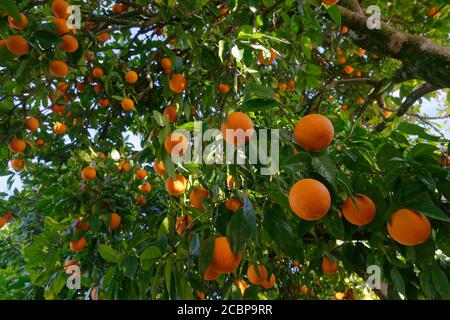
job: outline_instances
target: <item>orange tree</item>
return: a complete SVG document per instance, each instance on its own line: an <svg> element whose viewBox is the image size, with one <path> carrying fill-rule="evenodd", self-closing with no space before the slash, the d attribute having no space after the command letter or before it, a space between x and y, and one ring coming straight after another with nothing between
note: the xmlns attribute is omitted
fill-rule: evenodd
<svg viewBox="0 0 450 320"><path fill-rule="evenodd" d="M434 96L446 102L443 110L436 106L436 118L448 116L450 55L448 35L450 18L446 0L370 2L379 7L382 21L377 29L366 26L377 16L367 12L368 2L303 0L225 1L192 0L87 1L0 1L0 64L1 174L8 177L7 188L20 177L23 187L12 194L3 193L0 203L0 298L93 299L356 299L367 298L450 299L448 258L450 254L448 141L431 119L420 112L420 101ZM174 129L194 130L194 121L202 121L203 129L280 129L279 171L271 175L260 175L261 164L174 164L169 154L177 143L167 139ZM68 266L80 266L81 289L66 287ZM81 29L66 23L68 5L79 5ZM365 288L365 279L379 275L381 285L372 290ZM141 149L137 151L124 137L132 133L140 137ZM223 133L227 143L236 144L235 140ZM371 274L371 266L379 267L380 274ZM178 135L183 148L190 144Z"/></svg>

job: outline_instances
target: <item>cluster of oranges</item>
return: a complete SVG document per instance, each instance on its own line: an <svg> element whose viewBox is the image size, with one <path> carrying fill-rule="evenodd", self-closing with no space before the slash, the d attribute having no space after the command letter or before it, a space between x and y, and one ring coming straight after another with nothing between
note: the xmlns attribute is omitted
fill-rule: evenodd
<svg viewBox="0 0 450 320"><path fill-rule="evenodd" d="M9 222L13 219L13 214L11 212L7 212L0 216L0 229L1 229Z"/></svg>

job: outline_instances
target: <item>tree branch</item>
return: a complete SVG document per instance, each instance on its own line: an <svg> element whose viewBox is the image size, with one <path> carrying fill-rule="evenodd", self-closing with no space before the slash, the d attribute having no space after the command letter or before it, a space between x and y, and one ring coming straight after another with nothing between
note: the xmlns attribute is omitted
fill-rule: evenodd
<svg viewBox="0 0 450 320"><path fill-rule="evenodd" d="M353 11L353 5L354 1L346 1L342 3L348 7L339 6L343 23L350 28L353 42L361 47L401 60L412 74L414 78L424 80L438 87L450 87L450 48L438 44L428 38L407 33L394 29L385 22L381 22L381 29L371 29L367 28L367 17L359 11Z"/></svg>
<svg viewBox="0 0 450 320"><path fill-rule="evenodd" d="M442 88L437 86L427 83L410 93L404 100L395 114L395 117L390 117L383 122L378 125L375 130L379 132L383 130L389 122L391 122L393 118L398 117L405 115L414 103L427 94Z"/></svg>

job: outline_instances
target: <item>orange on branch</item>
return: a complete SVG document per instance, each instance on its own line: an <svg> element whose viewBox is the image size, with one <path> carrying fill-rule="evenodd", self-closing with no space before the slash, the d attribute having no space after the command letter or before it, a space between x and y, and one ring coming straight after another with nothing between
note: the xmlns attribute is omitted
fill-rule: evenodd
<svg viewBox="0 0 450 320"><path fill-rule="evenodd" d="M121 103L122 110L129 111L134 108L134 101L132 99L128 98L124 98Z"/></svg>
<svg viewBox="0 0 450 320"><path fill-rule="evenodd" d="M155 160L153 164L154 169L157 174L163 176L167 174L165 169L163 161L161 161Z"/></svg>
<svg viewBox="0 0 450 320"><path fill-rule="evenodd" d="M20 139L14 139L12 140L11 140L8 146L9 150L12 152L21 153L25 150L26 146L26 144L24 140Z"/></svg>
<svg viewBox="0 0 450 320"><path fill-rule="evenodd" d="M188 231L193 228L193 219L189 214L185 214L177 218L176 222L175 227L177 234L181 236L186 235L190 232Z"/></svg>
<svg viewBox="0 0 450 320"><path fill-rule="evenodd" d="M397 242L406 246L413 246L421 244L427 241L431 234L432 229L429 221L427 217L421 213L408 209L400 209L392 214L390 221L387 224L388 234Z"/></svg>
<svg viewBox="0 0 450 320"><path fill-rule="evenodd" d="M167 192L171 195L176 196L180 195L185 192L185 191L187 187L187 181L185 177L179 174L176 174L176 178L175 180L170 177L168 177L165 183L165 187Z"/></svg>
<svg viewBox="0 0 450 320"><path fill-rule="evenodd" d="M66 1L62 0L54 0L52 4L52 10L55 16L58 18L66 19L69 18L70 14L70 12L68 12L68 9L70 5Z"/></svg>
<svg viewBox="0 0 450 320"><path fill-rule="evenodd" d="M275 51L272 48L269 55L271 56L266 56L264 51L260 51L259 55L258 56L258 60L261 65L269 65L273 63L276 59L277 55Z"/></svg>
<svg viewBox="0 0 450 320"><path fill-rule="evenodd" d="M206 209L202 202L209 198L209 192L204 187L200 186L191 191L191 192L189 196L189 200L191 205L195 208L201 211L203 211Z"/></svg>
<svg viewBox="0 0 450 320"><path fill-rule="evenodd" d="M134 71L129 71L125 74L125 78L126 80L129 84L133 84L137 82L138 78L138 74Z"/></svg>
<svg viewBox="0 0 450 320"><path fill-rule="evenodd" d="M62 37L62 41L60 45L60 48L67 52L72 53L78 50L78 45L79 47L78 41L76 38L71 35L65 35Z"/></svg>
<svg viewBox="0 0 450 320"><path fill-rule="evenodd" d="M238 266L242 257L240 252L236 257L233 253L231 249L230 244L227 237L222 236L220 237L216 237L214 243L214 247L212 259L211 263L211 267L217 272L224 273L229 273L234 271Z"/></svg>
<svg viewBox="0 0 450 320"><path fill-rule="evenodd" d="M250 283L257 285L259 285L263 284L263 282L267 280L267 270L264 265L260 264L257 264L255 269L255 265L251 264L248 268L247 272L247 276ZM255 270L257 269L258 271Z"/></svg>
<svg viewBox="0 0 450 320"><path fill-rule="evenodd" d="M300 180L293 185L289 193L289 204L294 213L304 220L318 220L324 217L328 212L331 206L331 197L329 192L325 185L314 179L305 178Z"/></svg>
<svg viewBox="0 0 450 320"><path fill-rule="evenodd" d="M29 51L29 46L28 41L22 36L18 35L14 35L9 37L6 41L6 45L9 52L15 55L20 56L27 54Z"/></svg>
<svg viewBox="0 0 450 320"><path fill-rule="evenodd" d="M141 185L140 184L139 188L141 192L145 193L149 193L151 191L152 187L150 183L145 183Z"/></svg>
<svg viewBox="0 0 450 320"><path fill-rule="evenodd" d="M24 167L24 160L19 158L13 158L15 159L11 159L10 163L13 170L18 171L22 170Z"/></svg>
<svg viewBox="0 0 450 320"><path fill-rule="evenodd" d="M164 148L171 156L173 151L174 153L175 151L175 155L180 156L184 155L187 150L189 146L189 143L185 135L181 133L175 132L174 132L169 135L166 138L164 142Z"/></svg>
<svg viewBox="0 0 450 320"><path fill-rule="evenodd" d="M234 213L240 209L243 205L241 201L239 199L235 198L231 198L225 202L225 207L230 211Z"/></svg>
<svg viewBox="0 0 450 320"><path fill-rule="evenodd" d="M173 74L169 80L169 86L171 90L172 91L177 94L182 94L180 93L184 92L187 87L187 82L185 76L182 74Z"/></svg>
<svg viewBox="0 0 450 320"><path fill-rule="evenodd" d="M177 114L176 109L174 106L167 106L163 112L164 117L165 116L169 123L171 123L175 122Z"/></svg>
<svg viewBox="0 0 450 320"><path fill-rule="evenodd" d="M206 270L203 277L204 280L209 281L216 280L220 275L220 273L215 271L210 265Z"/></svg>
<svg viewBox="0 0 450 320"><path fill-rule="evenodd" d="M147 173L146 170L141 168L141 169L136 170L135 175L136 179L141 180L145 179L147 177Z"/></svg>
<svg viewBox="0 0 450 320"><path fill-rule="evenodd" d="M95 168L91 167L85 167L81 172L81 177L85 180L89 181L95 179L97 175Z"/></svg>
<svg viewBox="0 0 450 320"><path fill-rule="evenodd" d="M64 123L56 122L53 127L54 132L59 135L65 134L67 132L68 128Z"/></svg>
<svg viewBox="0 0 450 320"><path fill-rule="evenodd" d="M343 204L342 208L342 212L347 221L355 225L366 225L372 222L375 216L376 212L376 207L372 200L368 197L364 195L355 195L354 199L357 205L357 208L354 204L351 197L347 197Z"/></svg>
<svg viewBox="0 0 450 320"><path fill-rule="evenodd" d="M328 275L330 275L336 273L338 270L338 266L337 262L335 262L327 258L324 258L321 264L321 268L324 273Z"/></svg>
<svg viewBox="0 0 450 320"><path fill-rule="evenodd" d="M112 229L115 229L120 225L121 221L121 216L118 214L114 212L112 213L111 214L109 223L109 227L112 231Z"/></svg>
<svg viewBox="0 0 450 320"><path fill-rule="evenodd" d="M322 115L318 114L308 114L301 119L296 125L294 131L294 141L303 148L308 151L317 152L322 150L328 146L331 142L333 138L334 134L334 128L330 120L326 117Z"/></svg>
<svg viewBox="0 0 450 320"><path fill-rule="evenodd" d="M52 75L56 77L66 77L69 72L69 68L66 63L60 60L55 60L51 62L49 66L49 70Z"/></svg>
<svg viewBox="0 0 450 320"><path fill-rule="evenodd" d="M87 245L87 241L85 237L83 236L77 240L70 242L69 247L72 251L79 252L83 251Z"/></svg>
<svg viewBox="0 0 450 320"><path fill-rule="evenodd" d="M223 136L226 141L232 144L237 145L241 145L250 140L254 133L254 127L253 122L250 117L246 114L241 112L234 112L229 114L226 120L226 122L221 125L221 131Z"/></svg>
<svg viewBox="0 0 450 320"><path fill-rule="evenodd" d="M20 13L21 21L16 21L13 17L9 16L8 19L9 26L15 29L20 30L25 29L28 25L28 20L26 16L22 13Z"/></svg>

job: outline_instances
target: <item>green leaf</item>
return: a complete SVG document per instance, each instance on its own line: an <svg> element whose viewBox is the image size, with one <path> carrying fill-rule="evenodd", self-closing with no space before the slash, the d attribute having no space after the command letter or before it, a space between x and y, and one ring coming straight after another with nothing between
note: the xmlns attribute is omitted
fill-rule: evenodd
<svg viewBox="0 0 450 320"><path fill-rule="evenodd" d="M247 102L254 99L275 100L275 94L274 90L265 86L260 85L253 83L249 83L245 85L243 96L244 94L244 101Z"/></svg>
<svg viewBox="0 0 450 320"><path fill-rule="evenodd" d="M212 258L214 247L214 238L208 238L204 240L203 240L200 247L199 265L198 263L199 268L199 272L202 276L204 274L206 270L209 266Z"/></svg>
<svg viewBox="0 0 450 320"><path fill-rule="evenodd" d="M0 3L0 12L5 12L15 20L19 22L22 22L19 8L16 5L14 0L1 0Z"/></svg>
<svg viewBox="0 0 450 320"><path fill-rule="evenodd" d="M436 262L432 267L431 270L431 276L434 287L441 297L445 300L449 300L450 298L450 285L447 277L440 267Z"/></svg>
<svg viewBox="0 0 450 320"><path fill-rule="evenodd" d="M142 265L142 269L145 271L149 270L154 264L155 263L157 259L161 257L161 253L160 249L156 246L150 246L143 251L140 256L140 260Z"/></svg>
<svg viewBox="0 0 450 320"><path fill-rule="evenodd" d="M405 286L403 278L401 274L397 268L393 266L391 269L390 274L391 279L393 282L394 286L398 291L404 295L406 295L405 292Z"/></svg>
<svg viewBox="0 0 450 320"><path fill-rule="evenodd" d="M250 236L251 234L251 230L246 221L242 208L235 212L232 216L227 226L227 237L230 242L230 246L234 254L237 255L240 250L244 247L244 245Z"/></svg>
<svg viewBox="0 0 450 320"><path fill-rule="evenodd" d="M162 160L164 165L164 167L170 178L174 179L176 178L175 167L174 163L172 161L170 154L166 152L163 152Z"/></svg>
<svg viewBox="0 0 450 320"><path fill-rule="evenodd" d="M431 218L448 222L450 222L450 218L438 207L433 204L433 203L421 201L417 200L417 202L408 203L407 206L408 208L419 212Z"/></svg>
<svg viewBox="0 0 450 320"><path fill-rule="evenodd" d="M221 61L223 64L223 54L224 50L225 42L224 40L220 40L218 44L219 49L218 54Z"/></svg>
<svg viewBox="0 0 450 320"><path fill-rule="evenodd" d="M326 6L326 9L328 13L334 22L340 26L341 24L341 16L340 11L338 6L334 5L330 6Z"/></svg>
<svg viewBox="0 0 450 320"><path fill-rule="evenodd" d="M344 239L344 225L342 220L338 215L336 212L329 212L324 218L324 222L323 220L325 230L330 234L337 239Z"/></svg>
<svg viewBox="0 0 450 320"><path fill-rule="evenodd" d="M312 76L320 76L320 75L322 71L320 67L314 64L311 64L311 63L307 65L305 71L306 73Z"/></svg>
<svg viewBox="0 0 450 320"><path fill-rule="evenodd" d="M436 291L433 285L431 275L431 269L426 269L428 270L425 270L420 273L420 277L419 279L421 288L425 295L428 299L432 299L435 295Z"/></svg>
<svg viewBox="0 0 450 320"><path fill-rule="evenodd" d="M164 127L168 125L169 124L167 118L161 114L161 113L156 110L153 110L153 116L155 120L160 127Z"/></svg>
<svg viewBox="0 0 450 320"><path fill-rule="evenodd" d="M243 103L241 107L241 111L261 111L268 110L279 107L280 103L274 100L262 99L254 99Z"/></svg>
<svg viewBox="0 0 450 320"><path fill-rule="evenodd" d="M312 166L315 172L316 172L322 176L333 188L336 192L337 186L336 188L337 182L338 170L335 162L326 154L323 154L318 156L314 155L312 158Z"/></svg>
<svg viewBox="0 0 450 320"><path fill-rule="evenodd" d="M436 242L437 248L441 250L442 252L448 256L450 256L450 227L448 226L442 226L439 230L436 235Z"/></svg>
<svg viewBox="0 0 450 320"><path fill-rule="evenodd" d="M415 135L421 138L432 141L441 141L440 137L433 136L427 133L424 128L416 124L414 124L406 122L402 122L398 125L397 129L398 131L408 135Z"/></svg>
<svg viewBox="0 0 450 320"><path fill-rule="evenodd" d="M137 270L138 260L135 256L129 256L125 258L122 264L122 266L125 276L126 276L130 279L133 279L135 274Z"/></svg>
<svg viewBox="0 0 450 320"><path fill-rule="evenodd" d="M101 257L106 261L114 263L120 263L121 258L120 254L115 251L115 250L108 246L103 244L100 244L99 247L99 252Z"/></svg>
<svg viewBox="0 0 450 320"><path fill-rule="evenodd" d="M251 233L254 235L256 234L256 217L254 209L252 204L248 197L245 194L244 196L243 215L246 223L249 228Z"/></svg>

